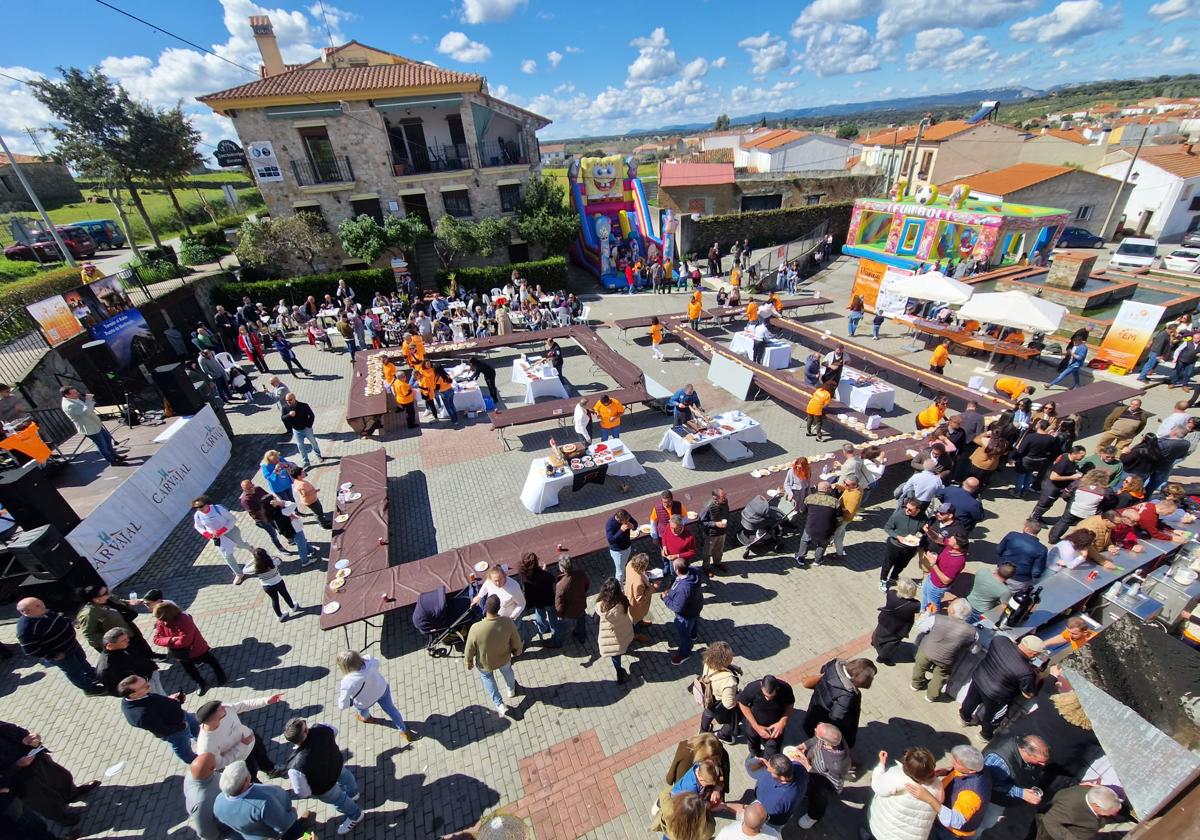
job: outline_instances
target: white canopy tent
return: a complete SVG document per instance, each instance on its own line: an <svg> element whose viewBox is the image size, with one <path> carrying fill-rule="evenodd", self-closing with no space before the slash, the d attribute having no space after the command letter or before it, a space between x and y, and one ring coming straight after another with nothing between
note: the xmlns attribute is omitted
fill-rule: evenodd
<svg viewBox="0 0 1200 840"><path fill-rule="evenodd" d="M962 321L975 320L985 324L991 324L1049 334L1057 330L1068 310L1063 306L1017 290L995 293L983 293L976 295L958 311L958 316ZM988 360L986 368L990 370L996 348L1001 342L997 339Z"/></svg>
<svg viewBox="0 0 1200 840"><path fill-rule="evenodd" d="M932 271L923 274L903 275L889 274L885 290L896 295L919 300L943 302L955 305L964 304L972 298L973 290L971 286L939 272Z"/></svg>

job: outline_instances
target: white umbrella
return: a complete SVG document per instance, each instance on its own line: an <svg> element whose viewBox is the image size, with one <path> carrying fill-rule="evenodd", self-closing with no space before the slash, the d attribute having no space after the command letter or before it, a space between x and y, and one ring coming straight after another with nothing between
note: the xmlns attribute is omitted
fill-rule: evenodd
<svg viewBox="0 0 1200 840"><path fill-rule="evenodd" d="M1066 307L1019 291L1007 291L996 293L984 293L976 295L958 311L958 318L963 321L970 320L1050 334L1056 330L1067 313Z"/></svg>
<svg viewBox="0 0 1200 840"><path fill-rule="evenodd" d="M886 290L897 295L920 300L944 302L951 304L963 304L972 298L973 291L972 287L953 278L936 271L931 271L923 274L905 275L891 275L885 283Z"/></svg>

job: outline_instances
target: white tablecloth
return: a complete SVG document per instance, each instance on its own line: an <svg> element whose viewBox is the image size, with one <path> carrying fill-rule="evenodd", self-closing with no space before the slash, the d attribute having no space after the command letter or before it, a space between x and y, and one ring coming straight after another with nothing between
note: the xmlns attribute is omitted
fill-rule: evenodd
<svg viewBox="0 0 1200 840"><path fill-rule="evenodd" d="M838 384L836 396L838 401L863 414L872 409L882 412L889 412L894 408L895 398L895 389L881 380L877 380L870 384L861 385L856 384L859 379L865 376L862 372L846 367Z"/></svg>
<svg viewBox="0 0 1200 840"><path fill-rule="evenodd" d="M673 452L682 459L682 465L687 469L696 469L692 453L700 447L712 445L715 451L725 460L730 462L750 457L752 453L742 444L766 442L768 438L761 424L746 415L738 416L741 412L730 412L713 417L714 421L720 425L731 425L734 431L723 431L719 434L689 441L675 432L673 427L667 429L659 447L661 451Z"/></svg>
<svg viewBox="0 0 1200 840"><path fill-rule="evenodd" d="M513 362L512 375L512 383L524 385L526 389L524 404L534 404L537 398L542 397L567 398L568 394L553 366L545 364L535 366L531 366L519 359Z"/></svg>
<svg viewBox="0 0 1200 840"><path fill-rule="evenodd" d="M785 369L790 366L792 347L791 342L779 339L770 339L764 352L762 364L769 369ZM733 336L730 345L730 351L753 361L754 338L752 334L743 330Z"/></svg>
<svg viewBox="0 0 1200 840"><path fill-rule="evenodd" d="M537 458L531 463L528 475L520 497L525 507L532 512L539 513L559 503L559 495L562 490L571 488L574 477L569 465L563 469L560 475L549 477L546 473L547 458ZM607 477L614 477L643 475L645 471L631 451L626 446L623 453L607 464ZM601 444L593 444L588 451L594 454L597 446L606 446L606 451L625 446L619 439L611 439Z"/></svg>
<svg viewBox="0 0 1200 840"><path fill-rule="evenodd" d="M469 366L463 363L447 371L448 375L454 380L454 396L456 411L473 411L482 412L486 410L481 389L478 380L473 379Z"/></svg>

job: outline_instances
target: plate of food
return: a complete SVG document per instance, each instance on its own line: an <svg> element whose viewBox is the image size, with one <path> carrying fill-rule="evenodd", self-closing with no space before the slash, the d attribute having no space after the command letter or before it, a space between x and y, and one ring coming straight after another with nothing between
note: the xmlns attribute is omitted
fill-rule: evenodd
<svg viewBox="0 0 1200 840"><path fill-rule="evenodd" d="M339 489L343 491L350 491L354 486L353 482L346 482L340 485Z"/></svg>
<svg viewBox="0 0 1200 840"><path fill-rule="evenodd" d="M735 431L734 427L726 424L719 427L723 430L727 432L731 432Z"/></svg>
<svg viewBox="0 0 1200 840"><path fill-rule="evenodd" d="M336 613L340 608L340 603L336 601L331 601L323 606L322 612L326 615Z"/></svg>
<svg viewBox="0 0 1200 840"><path fill-rule="evenodd" d="M767 473L762 470L756 469L750 473L753 478L761 478Z"/></svg>
<svg viewBox="0 0 1200 840"><path fill-rule="evenodd" d="M906 545L915 547L915 546L919 545L921 539L919 535L914 534L898 538L899 541Z"/></svg>
<svg viewBox="0 0 1200 840"><path fill-rule="evenodd" d="M345 496L345 500L351 502L356 501L362 498L362 494L357 492L351 492Z"/></svg>
<svg viewBox="0 0 1200 840"><path fill-rule="evenodd" d="M339 592L345 586L346 578L337 577L329 585L330 591Z"/></svg>
<svg viewBox="0 0 1200 840"><path fill-rule="evenodd" d="M346 522L349 518L348 514L343 513L335 517L334 522L337 524L341 524Z"/></svg>
<svg viewBox="0 0 1200 840"><path fill-rule="evenodd" d="M663 570L660 568L654 568L652 569L648 569L646 573L647 577L651 580L660 580L663 576Z"/></svg>
<svg viewBox="0 0 1200 840"><path fill-rule="evenodd" d="M594 447L594 452L598 454L598 453L602 453L608 450L608 446L602 443L598 444Z"/></svg>
<svg viewBox="0 0 1200 840"><path fill-rule="evenodd" d="M490 567L488 561L478 561L473 567L474 571L480 573L486 572Z"/></svg>
<svg viewBox="0 0 1200 840"><path fill-rule="evenodd" d="M638 531L644 535L649 535L651 531L651 526L648 524L644 524L639 527Z"/></svg>
<svg viewBox="0 0 1200 840"><path fill-rule="evenodd" d="M336 578L343 579L349 577L352 573L351 567L345 567L338 570L335 575Z"/></svg>
<svg viewBox="0 0 1200 840"><path fill-rule="evenodd" d="M687 514L687 518L690 520L694 520L698 518L698 513L694 511L689 511Z"/></svg>

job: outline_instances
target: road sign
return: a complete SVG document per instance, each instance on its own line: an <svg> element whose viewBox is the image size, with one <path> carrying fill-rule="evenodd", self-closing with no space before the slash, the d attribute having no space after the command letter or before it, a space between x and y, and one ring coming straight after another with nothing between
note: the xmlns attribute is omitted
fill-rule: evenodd
<svg viewBox="0 0 1200 840"><path fill-rule="evenodd" d="M239 144L231 140L221 140L217 145L214 157L221 167L233 167L246 166L247 161L245 152Z"/></svg>

